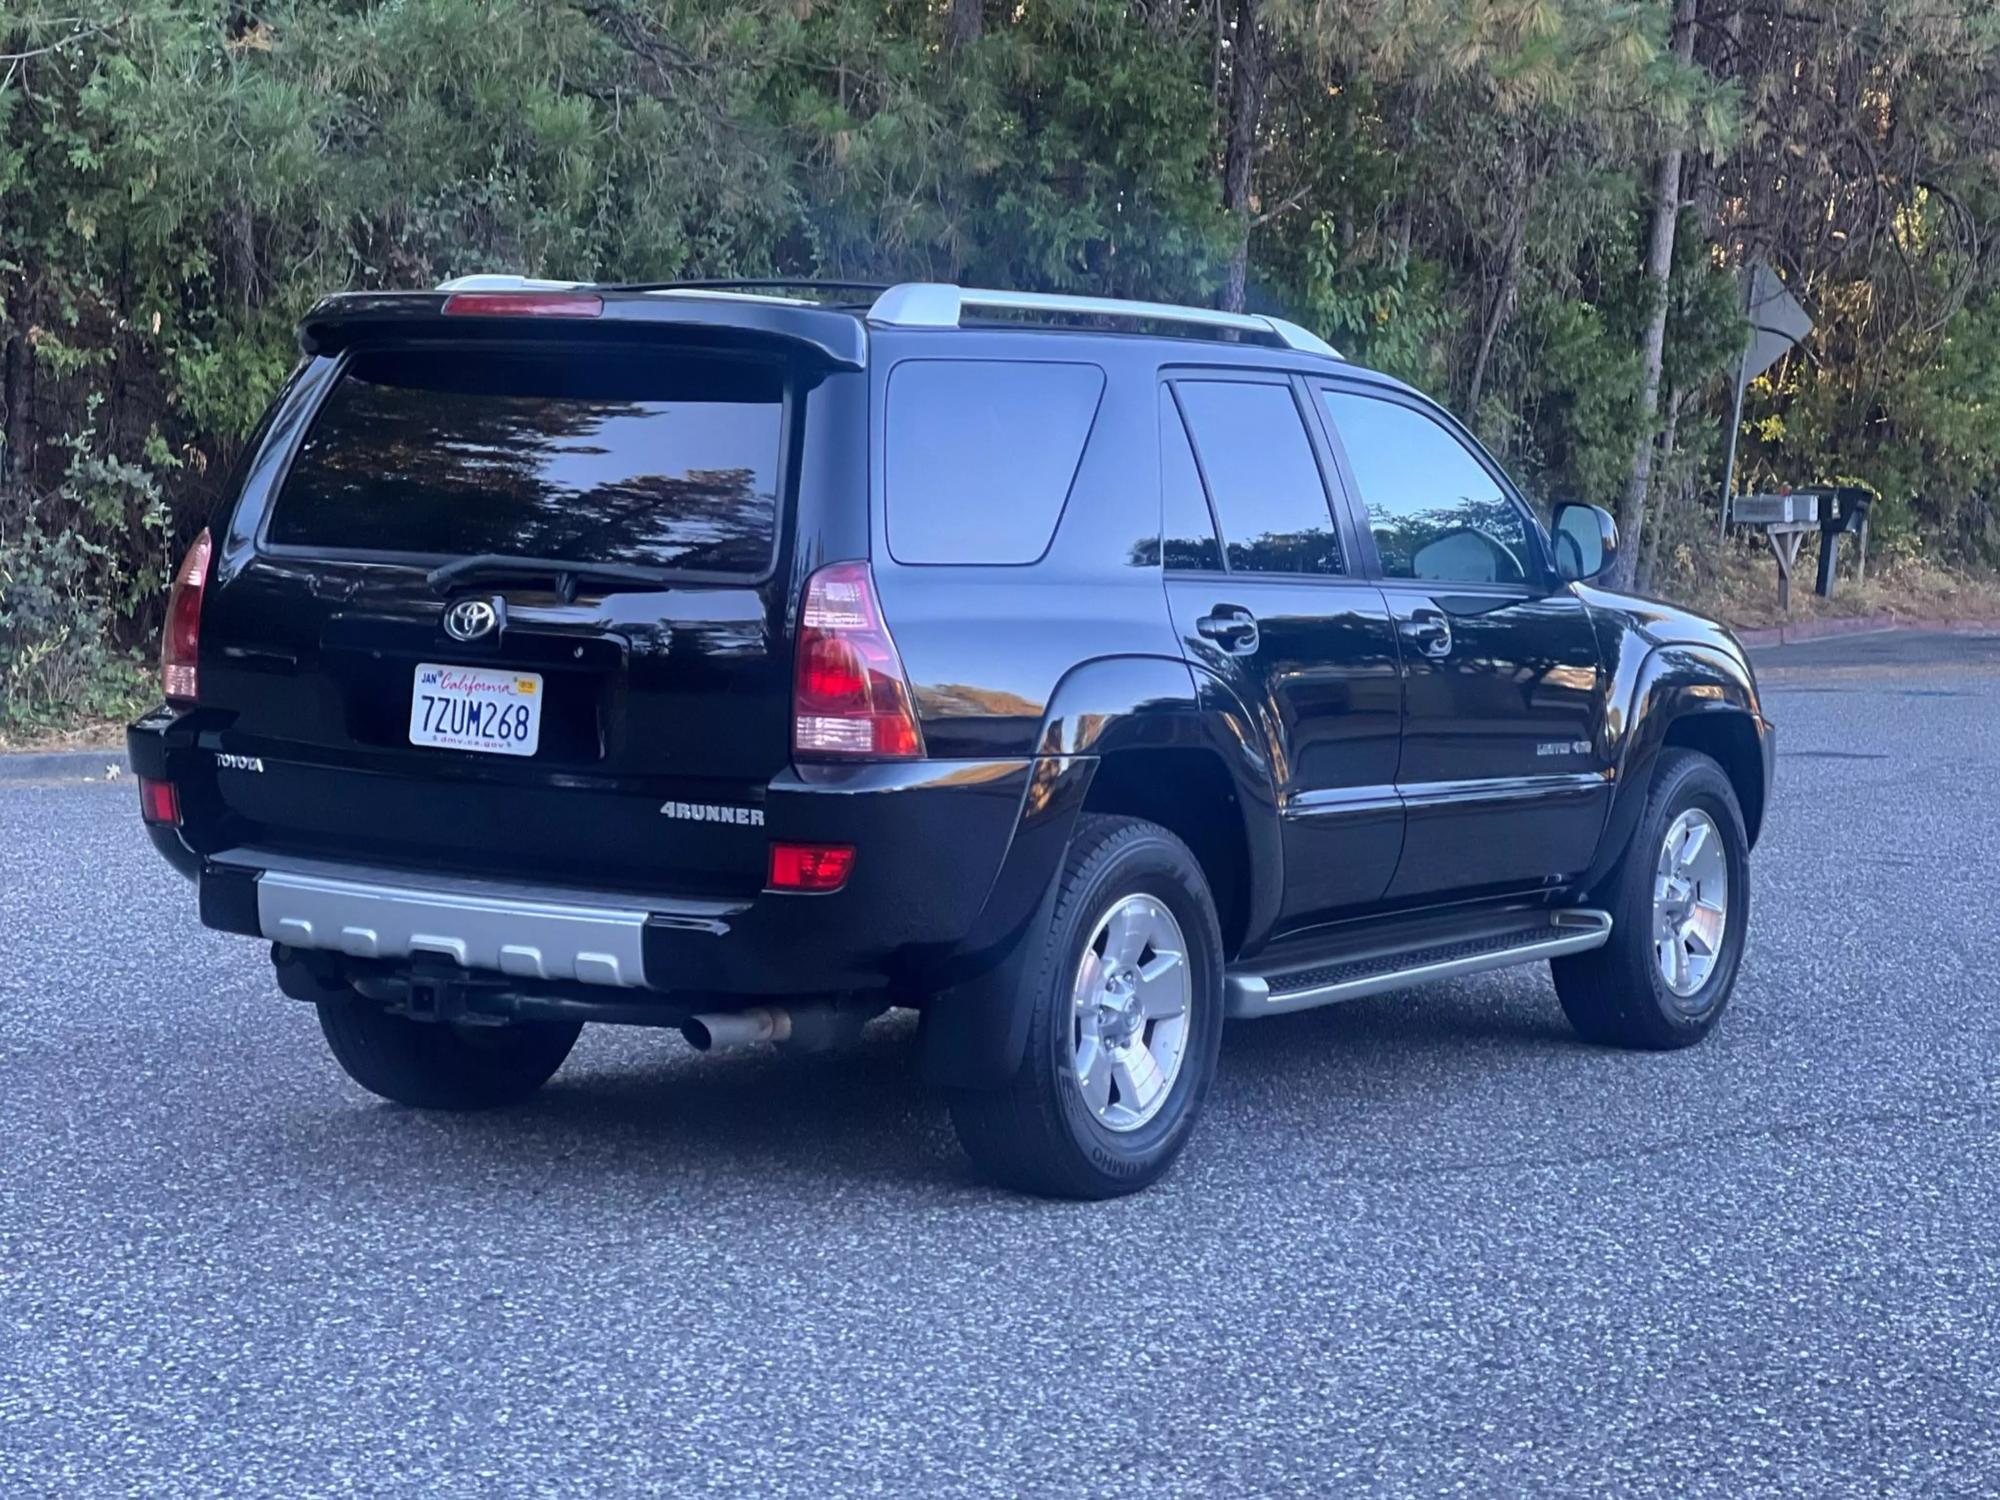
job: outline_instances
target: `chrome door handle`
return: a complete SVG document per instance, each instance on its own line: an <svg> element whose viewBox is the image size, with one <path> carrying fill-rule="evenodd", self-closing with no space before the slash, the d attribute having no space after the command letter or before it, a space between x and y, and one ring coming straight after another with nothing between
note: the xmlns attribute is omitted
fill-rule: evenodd
<svg viewBox="0 0 2000 1500"><path fill-rule="evenodd" d="M1443 611L1427 607L1413 610L1403 626L1406 635L1426 657L1439 658L1449 655L1453 642L1449 618Z"/></svg>
<svg viewBox="0 0 2000 1500"><path fill-rule="evenodd" d="M1195 622L1199 635L1214 641L1231 654L1250 654L1258 648L1260 636L1257 620L1251 612L1241 606L1222 604Z"/></svg>

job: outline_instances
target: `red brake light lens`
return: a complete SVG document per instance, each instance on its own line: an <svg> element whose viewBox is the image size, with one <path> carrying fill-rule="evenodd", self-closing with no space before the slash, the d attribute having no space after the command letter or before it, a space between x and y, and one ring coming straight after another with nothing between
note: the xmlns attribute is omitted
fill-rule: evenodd
<svg viewBox="0 0 2000 1500"><path fill-rule="evenodd" d="M160 664L163 694L170 703L190 706L198 699L198 659L201 613L212 546L210 534L205 528L194 540L173 577L162 636Z"/></svg>
<svg viewBox="0 0 2000 1500"><path fill-rule="evenodd" d="M847 561L819 569L807 583L795 664L793 738L795 755L804 760L906 759L920 757L924 751L906 674L880 611L867 564Z"/></svg>
<svg viewBox="0 0 2000 1500"><path fill-rule="evenodd" d="M598 317L602 312L603 300L597 295L566 292L464 292L450 295L441 311L448 316Z"/></svg>
<svg viewBox="0 0 2000 1500"><path fill-rule="evenodd" d="M854 865L855 851L852 846L785 843L773 843L770 848L768 888L774 891L825 893L840 889L846 882Z"/></svg>
<svg viewBox="0 0 2000 1500"><path fill-rule="evenodd" d="M170 782L140 778L139 784L142 818L145 823L177 827L180 822L180 812L176 785Z"/></svg>

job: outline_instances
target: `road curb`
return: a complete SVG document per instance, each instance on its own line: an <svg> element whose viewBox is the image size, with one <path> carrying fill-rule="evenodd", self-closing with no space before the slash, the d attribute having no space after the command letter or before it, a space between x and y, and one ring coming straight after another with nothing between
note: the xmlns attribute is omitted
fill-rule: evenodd
<svg viewBox="0 0 2000 1500"><path fill-rule="evenodd" d="M104 780L111 774L122 776L130 774L126 753L122 746L104 746L71 750L47 751L0 752L0 783L40 780Z"/></svg>
<svg viewBox="0 0 2000 1500"><path fill-rule="evenodd" d="M1786 645L1832 637L1906 630L1945 632L1978 632L2000 629L2000 621L1988 619L1935 619L1880 614L1876 615L1805 621L1764 628L1737 630L1735 634L1745 647L1758 648Z"/></svg>

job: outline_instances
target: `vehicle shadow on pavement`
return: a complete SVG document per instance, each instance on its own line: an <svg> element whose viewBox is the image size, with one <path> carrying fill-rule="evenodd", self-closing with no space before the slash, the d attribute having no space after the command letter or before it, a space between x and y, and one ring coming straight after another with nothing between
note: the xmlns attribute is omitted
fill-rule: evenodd
<svg viewBox="0 0 2000 1500"><path fill-rule="evenodd" d="M535 1100L511 1110L452 1116L428 1115L386 1104L330 1113L305 1133L329 1149L341 1149L330 1137L357 1131L377 1146L418 1133L436 1149L415 1154L412 1175L426 1175L421 1156L473 1153L498 1172L545 1173L570 1185L593 1178L635 1179L646 1189L665 1192L677 1178L771 1186L772 1181L878 1183L987 1192L957 1148L941 1094L922 1083L914 1018L898 1014L874 1023L856 1048L826 1055L763 1048L699 1056L672 1034L616 1029L587 1034L568 1065ZM1451 1079L1471 1075L1525 1080L1547 1066L1573 1065L1579 1046L1544 984L1499 986L1485 978L1228 1027L1203 1133L1251 1131L1273 1096L1317 1117L1307 1123L1337 1135L1346 1116L1420 1097L1448 1116Z"/></svg>

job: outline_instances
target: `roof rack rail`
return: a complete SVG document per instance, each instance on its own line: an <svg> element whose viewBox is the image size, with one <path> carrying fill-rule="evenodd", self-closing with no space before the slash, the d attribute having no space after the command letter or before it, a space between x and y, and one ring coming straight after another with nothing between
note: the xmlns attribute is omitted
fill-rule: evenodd
<svg viewBox="0 0 2000 1500"><path fill-rule="evenodd" d="M1280 318L1179 305L1075 295L969 288L939 283L904 283L889 288L877 298L868 314L868 323L899 328L958 328L967 309L1106 317L1231 330L1253 335L1286 348L1342 360L1339 351L1302 327Z"/></svg>
<svg viewBox="0 0 2000 1500"><path fill-rule="evenodd" d="M889 288L889 283L877 281L861 281L804 277L766 277L762 278L719 278L609 284L622 291L712 290L765 291L792 288L816 292L855 291L879 294Z"/></svg>
<svg viewBox="0 0 2000 1500"><path fill-rule="evenodd" d="M827 305L813 298L780 294L786 288L814 291L849 290L878 294L887 288L885 283L818 281L808 278L715 279L644 283L595 283L537 278L511 273L474 273L453 278L439 284L436 290L447 292L519 292L593 290L664 296L793 304L801 306ZM850 301L842 310L856 305Z"/></svg>

